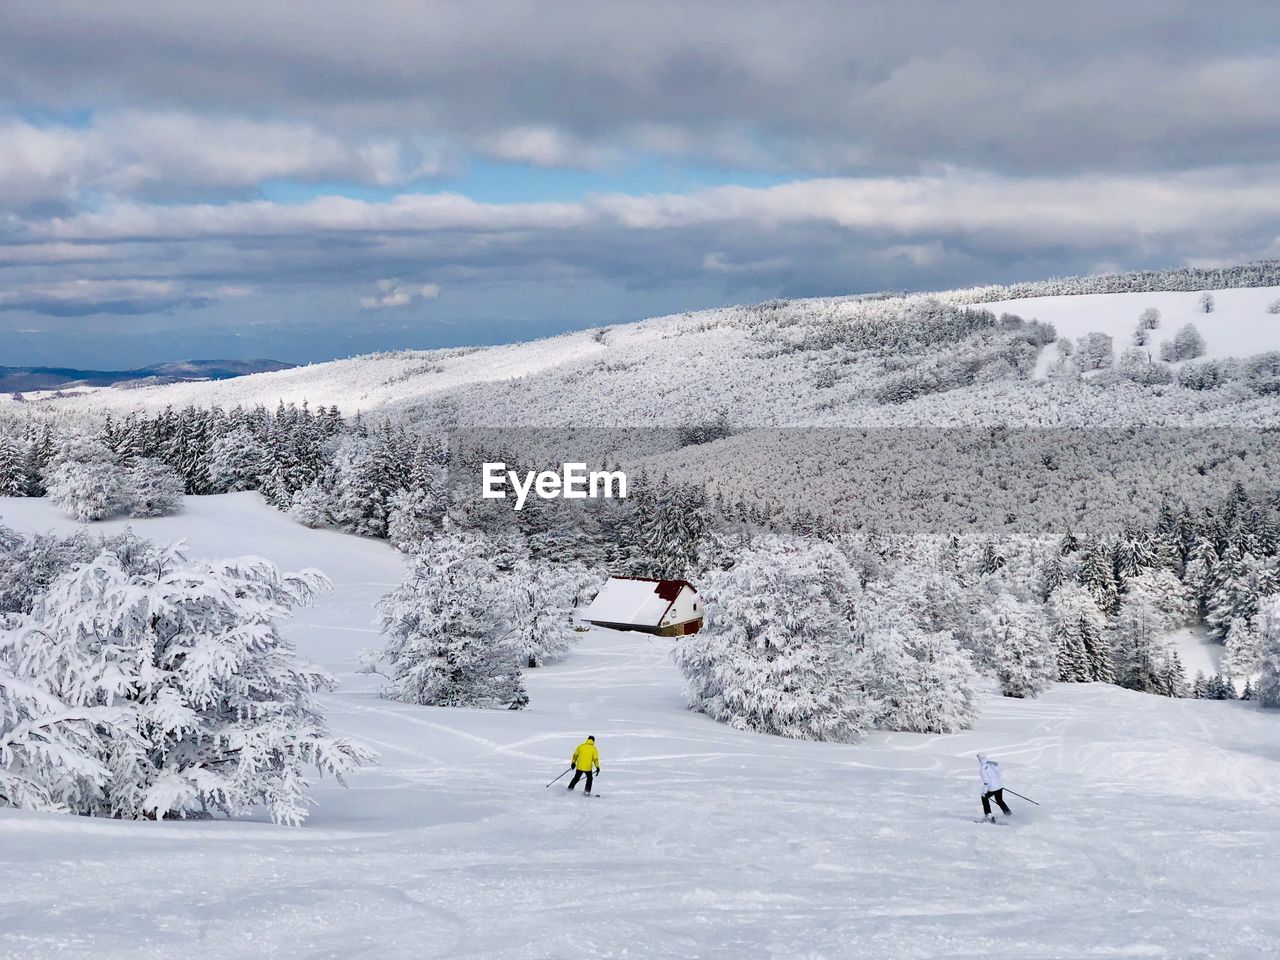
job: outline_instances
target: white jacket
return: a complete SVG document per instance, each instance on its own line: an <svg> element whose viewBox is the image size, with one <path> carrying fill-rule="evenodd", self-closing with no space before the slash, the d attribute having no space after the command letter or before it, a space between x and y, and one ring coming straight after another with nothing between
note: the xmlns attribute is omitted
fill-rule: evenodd
<svg viewBox="0 0 1280 960"><path fill-rule="evenodd" d="M979 759L980 774L985 790L992 791L1003 789L1003 783L999 763L982 755Z"/></svg>

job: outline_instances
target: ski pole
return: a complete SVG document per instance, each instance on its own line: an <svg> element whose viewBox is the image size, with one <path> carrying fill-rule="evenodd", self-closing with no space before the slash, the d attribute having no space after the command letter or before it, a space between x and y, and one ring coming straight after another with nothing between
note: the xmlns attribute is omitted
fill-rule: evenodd
<svg viewBox="0 0 1280 960"><path fill-rule="evenodd" d="M572 765L571 765L557 777L552 781L545 786L548 788L568 773L572 769Z"/></svg>
<svg viewBox="0 0 1280 960"><path fill-rule="evenodd" d="M1005 787L1005 792L1009 793L1035 805L1040 805L1039 803L1014 791Z"/></svg>

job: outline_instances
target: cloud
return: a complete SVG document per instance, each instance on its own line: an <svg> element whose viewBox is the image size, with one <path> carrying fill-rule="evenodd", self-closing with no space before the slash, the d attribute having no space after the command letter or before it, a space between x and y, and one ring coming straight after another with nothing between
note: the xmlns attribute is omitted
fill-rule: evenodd
<svg viewBox="0 0 1280 960"><path fill-rule="evenodd" d="M249 290L233 287L199 291L177 281L140 279L110 279L102 280L79 279L56 282L36 283L16 289L0 291L0 311L24 311L56 317L77 317L100 313L126 315L150 314L174 309L207 307L222 298L248 295Z"/></svg>
<svg viewBox="0 0 1280 960"><path fill-rule="evenodd" d="M9 0L0 41L0 100L54 109L138 110L208 115L252 111L310 125L345 143L413 134L518 156L534 163L579 164L587 157L647 138L654 149L700 158L733 156L808 173L919 173L940 162L1007 173L1193 168L1223 162L1269 162L1280 143L1280 7L1268 0L1240 0L1228 18L1210 4L1035 0L1013 5L997 0L914 0L885 6L802 0L781 7L765 0L708 0L693 6L673 0L547 6L534 0L495 0L479 18L444 0L318 3L302 18L291 8L238 0L195 7L148 0L109 10L93 0Z"/></svg>
<svg viewBox="0 0 1280 960"><path fill-rule="evenodd" d="M1131 175L1013 178L959 170L923 177L818 178L759 188L722 186L681 194L597 194L576 202L482 203L454 193L400 195L383 202L328 196L293 205L263 201L184 205L119 202L72 216L10 221L8 241L46 244L368 234L372 235L453 233L463 236L524 239L534 249L533 231L562 232L598 228L650 232L737 223L764 232L794 224L827 224L853 231L877 231L904 237L947 235L992 236L1019 242L1092 246L1183 234L1266 229L1280 223L1280 166L1245 177L1232 170L1206 170L1154 179Z"/></svg>
<svg viewBox="0 0 1280 960"><path fill-rule="evenodd" d="M439 285L433 283L417 284L405 284L393 279L383 279L376 283L377 294L360 298L359 305L362 310L395 309L438 298L440 291Z"/></svg>
<svg viewBox="0 0 1280 960"><path fill-rule="evenodd" d="M87 126L39 125L14 117L0 123L0 205L20 206L48 199L72 201L89 191L110 195L171 198L205 194L257 192L261 185L274 179L307 182L341 181L380 187L402 186L420 178L441 176L452 167L443 147L423 137L364 136L344 139L302 122L257 120L234 116L128 111L96 115Z"/></svg>
<svg viewBox="0 0 1280 960"><path fill-rule="evenodd" d="M477 145L480 152L492 158L508 162L530 164L536 166L587 169L598 169L621 162L617 151L583 143L553 128L545 126L522 126L501 131L481 139Z"/></svg>
<svg viewBox="0 0 1280 960"><path fill-rule="evenodd" d="M816 178L763 187L715 187L682 194L598 194L574 202L484 203L456 194L404 194L382 202L330 196L293 204L256 201L188 204L111 201L97 209L63 216L12 216L0 221L0 269L9 308L65 314L68 301L49 292L65 287L69 271L89 285L73 288L75 307L89 313L96 295L109 311L174 310L174 304L220 302L226 287L250 287L259 295L330 290L368 312L419 303L449 286L451 309L502 286L536 290L539 309L553 316L589 282L632 291L636 298L626 314L634 318L684 284L720 284L721 296L847 292L896 286L916 289L1085 271L1100 263L1151 266L1201 259L1249 259L1274 251L1280 231L1280 167L1243 174L1230 170L1194 171L1154 180L1133 175L1022 178L959 170L921 177ZM175 286L125 298L102 284L142 279Z"/></svg>

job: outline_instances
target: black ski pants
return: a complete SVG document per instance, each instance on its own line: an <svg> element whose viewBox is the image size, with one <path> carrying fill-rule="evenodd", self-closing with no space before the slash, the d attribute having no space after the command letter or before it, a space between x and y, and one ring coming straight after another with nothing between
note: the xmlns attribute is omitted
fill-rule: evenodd
<svg viewBox="0 0 1280 960"><path fill-rule="evenodd" d="M585 792L591 793L594 774L591 770L584 771L579 769L575 769L574 776L572 777L567 789L572 791L583 776L586 778L585 788Z"/></svg>
<svg viewBox="0 0 1280 960"><path fill-rule="evenodd" d="M1005 815L1010 815L1011 811L1003 799L1003 789L999 789L992 791L988 791L983 794L981 798L984 814L989 816L991 813L990 801L993 797L996 803Z"/></svg>

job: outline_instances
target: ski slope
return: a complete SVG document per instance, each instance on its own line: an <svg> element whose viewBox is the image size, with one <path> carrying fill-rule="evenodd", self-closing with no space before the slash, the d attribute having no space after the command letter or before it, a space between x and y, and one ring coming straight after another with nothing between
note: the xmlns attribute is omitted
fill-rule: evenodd
<svg viewBox="0 0 1280 960"><path fill-rule="evenodd" d="M373 600L402 575L403 561L383 543L300 527L248 494L188 499L184 515L131 522L138 533L159 539L187 538L193 556L260 553L288 567L315 565L335 579L335 592L286 628L302 653L338 673L343 686L323 699L334 729L363 738L382 753L381 765L353 776L348 790L323 782L311 821L294 829L247 821L126 823L0 810L0 956L18 958L306 958L787 957L827 958L1266 957L1279 953L1280 717L1241 703L1166 700L1099 685L1059 686L1035 702L990 697L976 729L955 736L875 735L858 747L791 741L732 730L685 710L667 639L593 629L564 663L528 673L531 709L525 712L448 710L388 703L377 697L378 677L357 672L359 651L379 642L369 623ZM978 824L976 751L1001 759L1007 784L1043 806L1010 798L1016 815L1003 828ZM595 801L544 787L587 733L598 737L604 771ZM45 500L0 500L0 522L28 531L73 528Z"/></svg>

